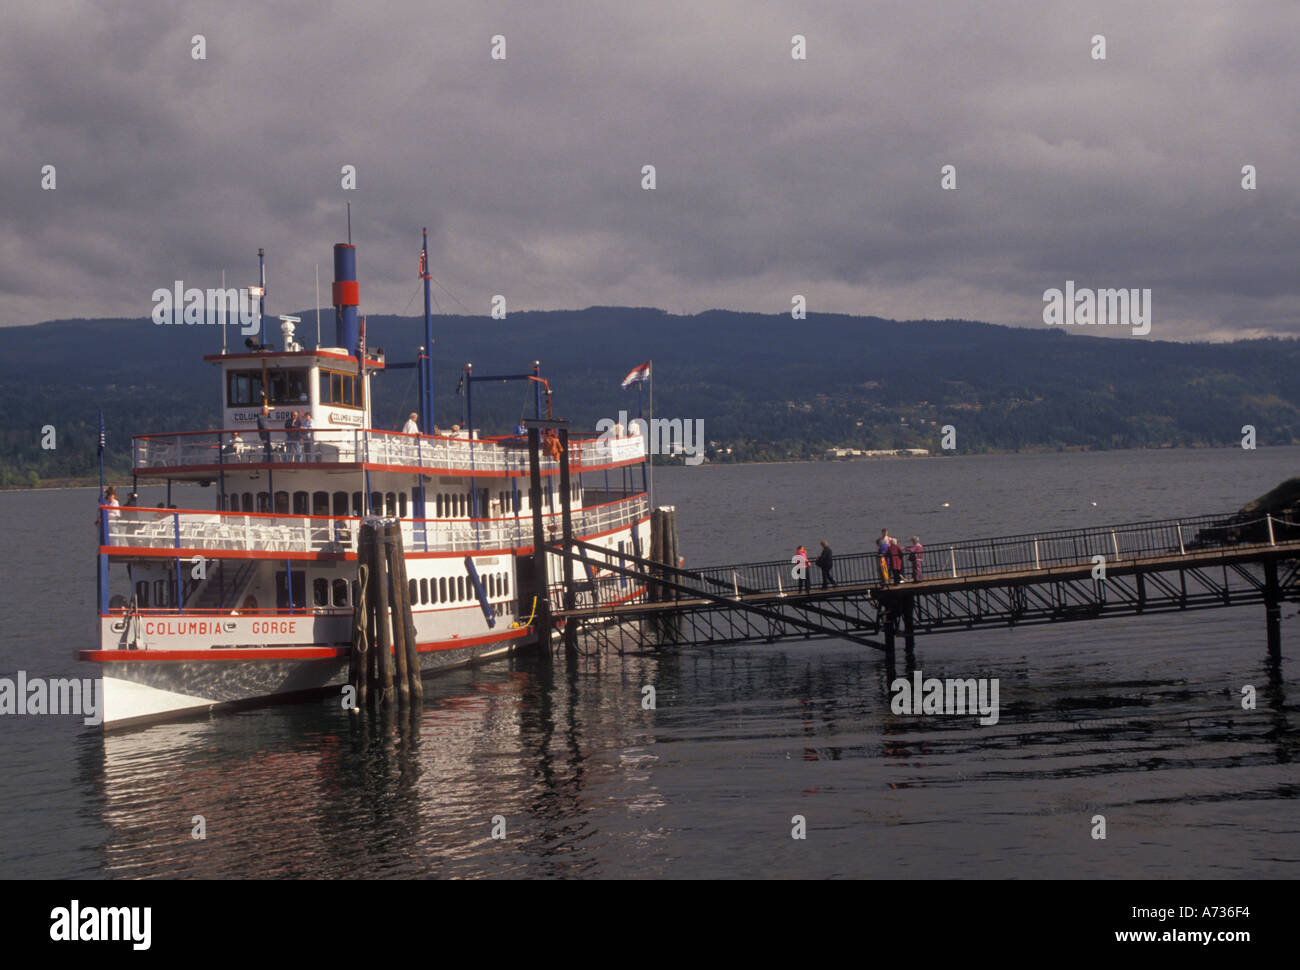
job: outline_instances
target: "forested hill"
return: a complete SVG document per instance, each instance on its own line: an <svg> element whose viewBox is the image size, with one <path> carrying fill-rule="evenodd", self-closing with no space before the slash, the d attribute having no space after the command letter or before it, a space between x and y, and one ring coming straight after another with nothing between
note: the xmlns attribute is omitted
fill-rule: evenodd
<svg viewBox="0 0 1300 970"><path fill-rule="evenodd" d="M1238 444L1244 425L1254 425L1260 446L1300 442L1300 341L1260 340L1221 344L1170 343L1135 337L1094 338L1047 328L1021 329L957 320L908 322L812 313L808 319L719 311L677 317L655 309L596 307L580 311L511 313L507 319L442 315L434 319L438 423L459 421L462 403L455 390L464 362L472 360L476 374L524 372L537 358L554 391L555 413L586 429L623 408L636 415L637 393L618 386L630 367L653 358L655 415L703 421L711 461L819 457L830 447L883 448L921 447L938 452L942 426L956 427L958 452L1075 447L1109 448ZM212 326L155 326L150 319L65 320L0 330L0 485L93 473L97 407L105 408L111 467L128 469L130 433L215 427L219 397L215 368L200 358L220 349L220 329ZM476 386L475 423L489 433L513 427L531 397L522 384ZM410 359L423 339L422 318L368 317L368 342L385 348L390 363ZM412 370L390 372L376 380L377 424L392 427L417 403ZM298 311L303 342L314 345L315 311ZM56 428L57 448L41 449L41 430L49 424ZM324 344L333 344L333 313L323 312ZM233 327L226 333L232 349L242 349L243 336Z"/></svg>

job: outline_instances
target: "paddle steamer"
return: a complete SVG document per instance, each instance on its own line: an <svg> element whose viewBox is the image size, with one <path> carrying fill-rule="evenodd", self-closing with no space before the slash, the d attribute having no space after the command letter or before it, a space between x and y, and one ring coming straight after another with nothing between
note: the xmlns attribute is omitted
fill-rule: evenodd
<svg viewBox="0 0 1300 970"><path fill-rule="evenodd" d="M500 656L537 640L529 453L521 425L505 435L482 437L471 421L439 431L433 422L430 354L417 354L421 409L416 433L382 430L373 419L371 378L388 367L381 349L366 349L352 244L334 246L335 341L309 350L298 343L292 319L282 325L279 348L251 338L243 351L209 355L221 392L221 429L133 437L134 476L167 482L166 507L101 507L98 565L99 644L79 657L102 666L103 723L107 729L196 713L338 691L347 678L357 585L357 540L362 519L378 515L399 521L423 673ZM574 536L616 552L639 554L650 543L644 439L618 430L569 437L570 499ZM561 513L559 448L540 458L542 516L548 541L559 536ZM466 402L479 381L508 379L532 383L537 418L550 394L536 362L522 374L478 376L466 365ZM619 602L644 593L624 576L599 571L588 577L603 602ZM172 482L209 486L213 508L177 508L170 500ZM425 347L433 346L426 258L419 265L425 288ZM563 578L560 557L547 555L550 583ZM310 428L285 428L294 410L310 417Z"/></svg>

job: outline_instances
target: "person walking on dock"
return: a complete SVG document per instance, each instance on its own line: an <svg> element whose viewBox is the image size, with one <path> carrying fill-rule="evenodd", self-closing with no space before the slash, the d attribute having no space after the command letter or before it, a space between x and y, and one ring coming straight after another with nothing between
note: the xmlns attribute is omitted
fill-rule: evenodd
<svg viewBox="0 0 1300 970"><path fill-rule="evenodd" d="M913 575L913 581L917 583L922 582L923 547L919 540L919 537L914 535L910 540L910 544L906 550L908 553Z"/></svg>
<svg viewBox="0 0 1300 970"><path fill-rule="evenodd" d="M821 588L825 589L836 586L831 574L833 559L832 551L825 539L820 541L821 550L816 560L816 564L822 573L822 581Z"/></svg>
<svg viewBox="0 0 1300 970"><path fill-rule="evenodd" d="M798 579L798 588L800 593L810 593L810 568L809 561L805 547L801 543L796 550L794 559L796 563L796 575Z"/></svg>
<svg viewBox="0 0 1300 970"><path fill-rule="evenodd" d="M890 539L887 528L881 530L881 535L878 541L879 560L881 579L883 583L888 584L890 580L889 563Z"/></svg>
<svg viewBox="0 0 1300 970"><path fill-rule="evenodd" d="M892 583L897 584L904 582L902 573L903 565L903 560L902 549L895 538L890 537L889 542L889 551L890 565L892 573Z"/></svg>

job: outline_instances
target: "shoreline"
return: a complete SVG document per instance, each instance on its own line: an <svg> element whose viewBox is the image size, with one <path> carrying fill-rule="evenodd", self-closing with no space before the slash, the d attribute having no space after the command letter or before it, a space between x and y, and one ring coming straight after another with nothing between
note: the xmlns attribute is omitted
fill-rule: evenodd
<svg viewBox="0 0 1300 970"><path fill-rule="evenodd" d="M1037 447L1018 450L994 450L960 453L939 452L926 455L883 455L842 458L781 459L766 461L705 462L692 466L679 462L653 466L657 469L687 467L691 468L741 466L807 464L845 464L880 461L944 459L963 457L1002 457L1015 455L1070 454L1099 454L1198 451L1215 452L1236 450L1240 445L1194 445L1189 446L1116 449L1102 449L1085 446L1074 446L1058 448ZM43 491L98 487L98 477L59 478L35 487L27 486L0 486L0 492L20 492ZM105 485L112 485L120 489L131 485L131 479L105 479ZM144 479L136 482L136 487L151 485L166 485L166 479ZM1289 443L1277 445L1259 445L1260 450L1300 447Z"/></svg>

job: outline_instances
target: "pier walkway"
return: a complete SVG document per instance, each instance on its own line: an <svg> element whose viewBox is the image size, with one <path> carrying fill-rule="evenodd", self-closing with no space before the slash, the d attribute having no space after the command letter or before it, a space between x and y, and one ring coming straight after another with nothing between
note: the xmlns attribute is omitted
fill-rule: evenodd
<svg viewBox="0 0 1300 970"><path fill-rule="evenodd" d="M1279 655L1281 603L1300 602L1300 523L1276 516L1248 518L1229 513L926 545L919 583L905 559L906 583L884 584L876 552L834 557L834 588L820 589L820 571L811 566L812 591L800 593L789 561L741 563L689 570L631 555L619 556L578 541L548 546L548 551L572 562L569 575L626 577L648 585L647 598L613 605L600 602L600 582L576 582L561 591L572 606L553 610L552 621L564 627L566 644L592 640L621 650L654 648L676 644L724 644L835 636L893 653L897 637L910 649L918 634L1264 604L1270 655Z"/></svg>

